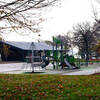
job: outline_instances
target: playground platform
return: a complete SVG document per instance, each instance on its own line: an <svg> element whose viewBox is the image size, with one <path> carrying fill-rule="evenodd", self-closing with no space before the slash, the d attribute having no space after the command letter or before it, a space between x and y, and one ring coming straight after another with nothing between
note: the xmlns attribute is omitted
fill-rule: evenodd
<svg viewBox="0 0 100 100"><path fill-rule="evenodd" d="M62 69L54 70L52 69L53 67L49 65L50 66L46 67L46 69L43 69L39 67L35 68L35 72L41 72L37 74L53 74L68 75L90 75L95 73L99 73L100 71L100 63L96 63L96 64L89 65L88 67L84 66L80 66L82 67L79 69L70 70L72 69L66 69L60 70ZM28 72L30 73L31 71L30 67L26 69L23 67L24 63L10 63L6 64L0 64L0 73L3 74L1 73L6 74L23 74L24 72L24 74Z"/></svg>

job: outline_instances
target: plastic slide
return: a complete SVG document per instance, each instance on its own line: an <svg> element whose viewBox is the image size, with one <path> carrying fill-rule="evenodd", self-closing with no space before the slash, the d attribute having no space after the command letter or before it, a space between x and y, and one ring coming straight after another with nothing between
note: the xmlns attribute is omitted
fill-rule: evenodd
<svg viewBox="0 0 100 100"><path fill-rule="evenodd" d="M67 67L70 68L75 69L76 67L71 65L66 59L65 57L64 60L64 61Z"/></svg>
<svg viewBox="0 0 100 100"><path fill-rule="evenodd" d="M44 68L49 64L49 60L45 60L41 67Z"/></svg>
<svg viewBox="0 0 100 100"><path fill-rule="evenodd" d="M43 65L42 63L41 67L44 68L49 64L49 60L45 58L47 57L43 56L42 55L42 59Z"/></svg>

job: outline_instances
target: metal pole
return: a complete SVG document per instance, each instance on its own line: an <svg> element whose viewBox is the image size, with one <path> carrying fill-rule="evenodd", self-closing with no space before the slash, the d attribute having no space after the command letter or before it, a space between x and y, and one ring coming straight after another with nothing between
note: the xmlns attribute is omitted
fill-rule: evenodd
<svg viewBox="0 0 100 100"><path fill-rule="evenodd" d="M62 66L63 58L63 53L62 55L63 51L63 45L61 40L61 64ZM60 67L63 69L63 66Z"/></svg>
<svg viewBox="0 0 100 100"><path fill-rule="evenodd" d="M34 71L34 44L33 41L31 45L32 47L32 64L31 62L32 70L32 74Z"/></svg>
<svg viewBox="0 0 100 100"><path fill-rule="evenodd" d="M54 39L53 39L53 69L55 69L55 64L54 64ZM54 38L54 37L53 37Z"/></svg>
<svg viewBox="0 0 100 100"><path fill-rule="evenodd" d="M56 45L56 69L58 69L57 57L57 42Z"/></svg>

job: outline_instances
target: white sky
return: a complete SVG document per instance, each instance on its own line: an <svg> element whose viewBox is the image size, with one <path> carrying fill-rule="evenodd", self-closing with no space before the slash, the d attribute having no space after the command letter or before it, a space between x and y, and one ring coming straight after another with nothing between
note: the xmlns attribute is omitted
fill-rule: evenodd
<svg viewBox="0 0 100 100"><path fill-rule="evenodd" d="M79 22L90 21L92 20L92 13L91 4L91 0L64 0L64 1L61 8L57 8L53 9L50 13L46 14L49 16L49 20L45 21L44 25L44 29L42 35L42 37L45 37L45 39L51 39L52 34L53 35L65 33L72 29L72 26ZM50 18L51 16L51 20Z"/></svg>
<svg viewBox="0 0 100 100"><path fill-rule="evenodd" d="M78 23L88 21L92 22L93 20L93 14L92 10L93 11L91 3L91 0L61 0L63 1L61 6L59 7L55 7L50 10L46 11L45 15L43 16L45 19L45 21L39 26L42 26L42 31L40 32L41 36L42 37L38 37L38 35L34 34L35 33L28 35L30 36L23 36L12 33L10 34L12 35L6 35L6 39L8 40L17 41L33 41L37 39L38 38L45 40L52 40L52 36L55 35L66 33L70 30L72 30L72 26ZM96 0L92 0L92 2L94 1Z"/></svg>

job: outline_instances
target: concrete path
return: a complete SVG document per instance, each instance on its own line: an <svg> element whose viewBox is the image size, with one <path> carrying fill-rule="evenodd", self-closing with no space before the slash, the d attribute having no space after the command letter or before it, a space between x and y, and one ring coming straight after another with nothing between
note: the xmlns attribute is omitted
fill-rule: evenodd
<svg viewBox="0 0 100 100"><path fill-rule="evenodd" d="M40 67L35 68L35 72L45 72L40 74L53 74L68 75L89 75L95 73L100 72L100 64L94 64L92 65L87 66L89 67L83 66L82 65L81 69L70 70L64 69L66 70L53 70L51 65L50 64L47 68L46 66L46 69L43 69ZM27 72L31 72L32 70L30 66L31 65L27 65L24 63L11 63L7 64L0 64L0 73L13 74L19 74Z"/></svg>

